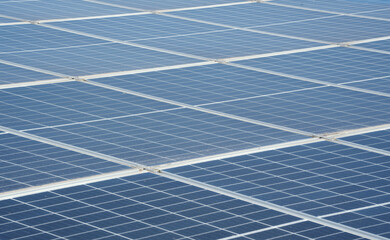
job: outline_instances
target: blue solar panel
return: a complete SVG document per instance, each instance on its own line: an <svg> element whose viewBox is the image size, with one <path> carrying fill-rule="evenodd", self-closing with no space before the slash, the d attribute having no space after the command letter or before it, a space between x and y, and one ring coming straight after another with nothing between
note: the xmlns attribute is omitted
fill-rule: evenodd
<svg viewBox="0 0 390 240"><path fill-rule="evenodd" d="M386 77L386 78L375 79L371 80L354 82L346 85L348 85L354 87L358 87L358 88L370 90L387 93L388 94L390 94L390 87L389 83L390 81L390 77Z"/></svg>
<svg viewBox="0 0 390 240"><path fill-rule="evenodd" d="M123 41L144 39L163 38L172 36L193 34L205 32L226 30L226 28L200 23L183 20L154 14L148 14L144 15L105 18L86 20L68 21L52 23L49 24L55 26L102 36Z"/></svg>
<svg viewBox="0 0 390 240"><path fill-rule="evenodd" d="M368 12L362 12L358 14L360 15L374 17L389 19L390 19L390 9L386 9L384 10L380 10Z"/></svg>
<svg viewBox="0 0 390 240"><path fill-rule="evenodd" d="M201 105L205 108L270 123L314 133L328 133L383 124L387 124L390 117L390 99L387 97L332 87L323 87L321 88L313 89L262 97L205 105Z"/></svg>
<svg viewBox="0 0 390 240"><path fill-rule="evenodd" d="M334 83L343 83L374 78L388 76L390 75L390 55L348 48L343 48L335 48L304 52L278 56L240 61L235 63L249 66L297 76L319 80Z"/></svg>
<svg viewBox="0 0 390 240"><path fill-rule="evenodd" d="M257 33L238 30L230 30L228 31L223 31L183 36L135 41L138 43L149 46L162 48L194 55L211 58L227 58L276 52L304 48L320 46L321 44L299 40Z"/></svg>
<svg viewBox="0 0 390 240"><path fill-rule="evenodd" d="M17 129L24 129L73 123L83 121L89 121L107 118L138 114L175 108L175 106L168 104L123 93L77 82L62 83L34 86L30 87L5 89L0 91L0 105L3 110L0 119L0 125Z"/></svg>
<svg viewBox="0 0 390 240"><path fill-rule="evenodd" d="M198 62L198 60L170 54L116 43L99 45L92 45L81 47L65 48L53 50L53 49L41 51L23 52L8 54L0 54L0 58L9 61L24 64L38 68L55 72L74 76L95 74L149 68L175 65L180 64Z"/></svg>
<svg viewBox="0 0 390 240"><path fill-rule="evenodd" d="M390 198L390 182L387 178L390 172L388 164L390 157L329 142L322 142L270 151L184 166L166 170L169 172L218 187L303 212L317 216L321 216L375 205L388 202Z"/></svg>
<svg viewBox="0 0 390 240"><path fill-rule="evenodd" d="M143 93L175 101L193 105L232 100L257 96L273 94L320 86L319 84L258 72L226 65L216 64L211 65L200 66L169 70L135 74L97 79L93 79L93 81Z"/></svg>
<svg viewBox="0 0 390 240"><path fill-rule="evenodd" d="M381 41L370 42L368 43L359 44L356 46L362 47L374 49L379 50L386 51L390 52L390 40L383 40Z"/></svg>
<svg viewBox="0 0 390 240"><path fill-rule="evenodd" d="M343 138L343 140L344 140L364 145L371 147L378 148L378 149L390 151L390 130L384 130L382 131L372 132L359 135L352 136Z"/></svg>
<svg viewBox="0 0 390 240"><path fill-rule="evenodd" d="M8 1L0 2L0 13L12 17L30 20L59 19L69 18L82 17L129 13L135 12L137 11L98 4L86 1L70 0L62 1L64 0L41 0L37 1Z"/></svg>
<svg viewBox="0 0 390 240"><path fill-rule="evenodd" d="M24 69L17 67L0 63L0 73L1 75L0 84L9 84L14 83L27 82L41 80L45 80L59 78L54 76L30 70Z"/></svg>
<svg viewBox="0 0 390 240"><path fill-rule="evenodd" d="M335 0L329 1L307 0L276 0L275 3L279 3L299 7L310 8L320 10L331 11L343 13L356 13L372 11L379 10L385 8L390 8L390 4L385 0Z"/></svg>
<svg viewBox="0 0 390 240"><path fill-rule="evenodd" d="M89 122L82 124L75 124L64 126L45 128L28 132L40 136L102 153L145 165L153 165L184 160L211 155L290 141L304 138L304 136L252 124L219 116L188 109L179 109L136 116Z"/></svg>
<svg viewBox="0 0 390 240"><path fill-rule="evenodd" d="M0 153L1 157L0 164L0 192L9 191L32 186L37 186L50 183L83 177L121 170L129 169L128 167L74 152L50 145L13 135L9 134L0 134Z"/></svg>
<svg viewBox="0 0 390 240"><path fill-rule="evenodd" d="M74 34L30 24L28 25L18 25L0 26L0 53L7 53L49 49L63 48L79 46L107 43L106 41Z"/></svg>
<svg viewBox="0 0 390 240"><path fill-rule="evenodd" d="M328 17L335 16L331 14L302 10L264 4L252 3L247 4L209 8L172 12L168 14L184 17L221 24L224 24L237 27L249 27L260 26L275 25L283 23Z"/></svg>
<svg viewBox="0 0 390 240"><path fill-rule="evenodd" d="M337 43L354 41L387 36L390 34L390 22L349 16L338 16L330 18L325 18L314 20L288 23L270 26L252 28L254 29L293 36Z"/></svg>
<svg viewBox="0 0 390 240"><path fill-rule="evenodd" d="M15 22L15 20L10 19L2 17L0 17L0 23L8 23Z"/></svg>

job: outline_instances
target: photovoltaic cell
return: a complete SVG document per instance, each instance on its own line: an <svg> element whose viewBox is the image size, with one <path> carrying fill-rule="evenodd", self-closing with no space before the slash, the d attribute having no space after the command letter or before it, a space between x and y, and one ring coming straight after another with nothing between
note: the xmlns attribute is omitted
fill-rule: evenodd
<svg viewBox="0 0 390 240"><path fill-rule="evenodd" d="M32 186L36 186L83 177L121 170L129 169L128 167L71 151L43 143L13 135L9 134L0 134L0 192L9 191Z"/></svg>
<svg viewBox="0 0 390 240"><path fill-rule="evenodd" d="M322 216L376 205L389 202L390 181L388 177L390 170L388 163L390 157L350 147L329 142L322 142L264 152L184 166L166 170L167 171L185 177L238 193L316 216Z"/></svg>
<svg viewBox="0 0 390 240"><path fill-rule="evenodd" d="M390 55L348 48L339 48L324 49L299 53L247 60L235 62L240 64L292 75L324 81L334 83L345 83L355 81L388 76L390 75Z"/></svg>
<svg viewBox="0 0 390 240"><path fill-rule="evenodd" d="M363 145L380 149L390 151L390 130L382 130L384 131L379 131L362 134L343 138L343 140L344 140L356 143Z"/></svg>
<svg viewBox="0 0 390 240"><path fill-rule="evenodd" d="M332 87L325 87L316 89L297 91L295 92L255 98L206 105L201 106L205 108L235 115L292 128L314 133L330 133L344 130L353 129L389 123L387 122L390 117L390 99L382 96L365 93Z"/></svg>
<svg viewBox="0 0 390 240"><path fill-rule="evenodd" d="M52 25L59 27L78 31L124 41L131 40L162 38L173 36L182 35L195 34L205 32L226 30L226 28L200 23L153 14L147 14L145 15L127 16L119 17L101 18L97 19L69 21L50 23Z"/></svg>
<svg viewBox="0 0 390 240"><path fill-rule="evenodd" d="M304 136L252 124L219 116L188 109L180 109L169 111L153 113L136 116L119 118L65 126L46 128L30 131L30 133L90 150L146 165L154 165L212 155L290 141L304 138Z"/></svg>
<svg viewBox="0 0 390 240"><path fill-rule="evenodd" d="M386 36L390 35L390 21L385 21L370 19L348 16L337 16L337 17L317 19L308 21L294 22L277 25L262 27L258 27L252 28L259 30L305 38L318 40L319 41L326 41L336 43L348 42Z"/></svg>
<svg viewBox="0 0 390 240"><path fill-rule="evenodd" d="M364 89L382 92L390 94L390 84L389 86L390 81L390 77L386 77L386 78L375 79L371 80L354 82L347 85Z"/></svg>
<svg viewBox="0 0 390 240"><path fill-rule="evenodd" d="M387 51L390 52L390 40L381 40L383 41L378 41L366 43L356 45L356 46L361 47L369 48L383 51Z"/></svg>
<svg viewBox="0 0 390 240"><path fill-rule="evenodd" d="M200 66L169 70L135 74L97 79L93 79L92 81L98 82L121 88L139 92L175 101L193 105L232 100L289 91L320 86L314 83L263 73L221 64L214 64L212 65Z"/></svg>
<svg viewBox="0 0 390 240"><path fill-rule="evenodd" d="M102 88L78 82L65 82L67 83L50 84L19 88L13 88L0 90L0 107L3 111L0 118L0 125L20 130L24 130L32 128L74 123L84 121L90 121L105 118L110 118L144 113L175 108L175 106L168 104L136 96Z"/></svg>
<svg viewBox="0 0 390 240"><path fill-rule="evenodd" d="M108 6L85 1L71 0L41 0L37 1L10 1L0 2L0 13L8 16L28 20L62 19L67 18L86 17L104 15L119 14L137 12L137 11Z"/></svg>
<svg viewBox="0 0 390 240"><path fill-rule="evenodd" d="M61 31L31 24L26 25L16 25L0 26L0 53L9 53L38 50L51 49L63 48L79 46L107 43L106 41Z"/></svg>
<svg viewBox="0 0 390 240"><path fill-rule="evenodd" d="M169 14L184 17L221 24L224 24L237 27L242 27L269 26L290 22L336 16L332 14L311 11L295 9L272 5L255 3L249 3L251 4L246 4L209 8L190 10L170 12Z"/></svg>
<svg viewBox="0 0 390 240"><path fill-rule="evenodd" d="M65 48L54 50L52 49L43 51L23 52L8 54L0 54L0 59L23 64L59 73L75 76L96 74L139 69L148 68L168 66L180 64L198 62L199 60L189 58L150 50L117 43L112 43L101 45L93 45L81 47Z"/></svg>
<svg viewBox="0 0 390 240"><path fill-rule="evenodd" d="M262 54L290 50L320 46L321 44L306 41L287 38L239 30L231 30L227 31L223 31L183 36L136 41L134 42L149 46L162 48L175 51L214 59L217 58L227 58L244 56L249 55Z"/></svg>
<svg viewBox="0 0 390 240"><path fill-rule="evenodd" d="M315 0L298 0L300 1L292 0L276 0L275 3L280 3L298 7L310 8L319 10L332 11L343 13L353 13L368 12L373 11L380 10L384 8L390 8L390 4L385 0L358 0L354 1L348 0L319 1Z"/></svg>
<svg viewBox="0 0 390 240"><path fill-rule="evenodd" d="M27 82L41 80L55 79L58 78L58 77L38 72L13 66L0 63L0 76L1 74L0 84L9 84L14 83Z"/></svg>
<svg viewBox="0 0 390 240"><path fill-rule="evenodd" d="M225 196L206 190L151 174L142 174L134 176L85 185L7 200L1 202L1 227L7 231L0 236L22 239L42 238L47 239L52 239L60 237L68 239L175 239L179 238L192 239L218 239L275 226L275 229L292 236L297 235L318 236L340 234L339 231L308 222L292 225L279 230L278 225L293 222L300 219L286 214ZM268 232L268 236L279 237L281 232ZM353 234L349 239L358 239Z"/></svg>

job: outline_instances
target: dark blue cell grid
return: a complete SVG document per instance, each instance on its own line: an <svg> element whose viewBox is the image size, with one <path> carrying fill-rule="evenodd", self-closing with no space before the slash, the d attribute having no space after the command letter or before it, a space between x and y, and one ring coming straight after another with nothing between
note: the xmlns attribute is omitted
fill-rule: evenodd
<svg viewBox="0 0 390 240"><path fill-rule="evenodd" d="M296 9L280 6L266 4L250 3L236 5L208 8L170 12L169 14L203 21L207 21L212 23L223 24L231 26L240 27L270 26L272 25L305 20L327 17L334 16L333 14L311 11L300 9Z"/></svg>
<svg viewBox="0 0 390 240"><path fill-rule="evenodd" d="M390 151L390 130L382 130L384 131L379 131L373 132L342 138L342 140L344 140L355 143L375 148L383 150Z"/></svg>
<svg viewBox="0 0 390 240"><path fill-rule="evenodd" d="M75 152L50 145L25 138L9 134L0 134L0 192L15 190L22 188L41 185L83 177L116 171L128 169L128 167Z"/></svg>
<svg viewBox="0 0 390 240"><path fill-rule="evenodd" d="M117 17L104 18L85 20L67 21L51 23L51 25L92 34L124 41L131 40L137 40L159 38L163 38L172 36L193 34L216 31L226 30L226 28L207 24L194 22L160 15L152 14Z"/></svg>
<svg viewBox="0 0 390 240"><path fill-rule="evenodd" d="M304 131L311 133L329 133L384 124L389 124L388 119L390 119L390 99L387 97L355 91L333 87L323 87L320 88L268 96L207 105L203 105L204 108L274 124Z"/></svg>
<svg viewBox="0 0 390 240"><path fill-rule="evenodd" d="M156 165L202 157L229 152L306 138L305 136L266 127L189 109L173 110L107 120L95 121L52 128L46 128L30 131L30 133L83 148L146 165Z"/></svg>
<svg viewBox="0 0 390 240"><path fill-rule="evenodd" d="M319 43L281 37L247 31L237 30L232 29L230 30L213 32L193 35L179 36L167 38L162 38L136 41L134 42L149 46L156 47L170 50L214 59L223 58L228 58L277 52L318 46L323 45Z"/></svg>
<svg viewBox="0 0 390 240"><path fill-rule="evenodd" d="M6 15L12 17L28 20L62 19L67 18L87 17L108 15L117 14L134 13L138 11L99 4L86 1L72 0L40 0L38 1L10 1L0 2L0 14Z"/></svg>
<svg viewBox="0 0 390 240"><path fill-rule="evenodd" d="M26 82L36 81L43 80L54 79L58 78L58 77L30 70L17 67L0 63L0 76L1 74L0 84L8 84Z"/></svg>
<svg viewBox="0 0 390 240"><path fill-rule="evenodd" d="M175 168L166 170L169 172L241 194L317 216L321 216L386 203L390 200L390 181L388 177L390 173L389 156L382 155L328 142L310 144L224 159Z"/></svg>
<svg viewBox="0 0 390 240"><path fill-rule="evenodd" d="M52 126L100 119L105 118L112 118L163 110L174 108L176 106L136 96L102 88L91 85L78 82L65 82L67 83L50 84L19 88L13 88L0 90L0 108L4 110L0 116L0 125L20 130L24 130L32 128Z"/></svg>
<svg viewBox="0 0 390 240"><path fill-rule="evenodd" d="M80 76L133 70L149 68L169 66L188 63L199 62L199 60L180 56L122 44L114 43L109 44L102 44L56 49L51 49L43 51L21 52L9 54L0 54L0 59L7 60L13 62L72 76Z"/></svg>
<svg viewBox="0 0 390 240"><path fill-rule="evenodd" d="M289 78L220 64L211 64L213 65L200 66L169 70L135 74L97 79L92 80L102 83L121 88L139 92L187 104L196 105L215 102L228 101L237 99L279 93L280 92L316 87L320 85L313 83Z"/></svg>
<svg viewBox="0 0 390 240"><path fill-rule="evenodd" d="M320 41L325 41L331 43L341 43L387 36L390 34L390 22L388 21L349 16L334 16L336 17L322 18L308 21L294 22L270 26L252 28L255 29L275 33L310 39Z"/></svg>
<svg viewBox="0 0 390 240"><path fill-rule="evenodd" d="M249 66L273 71L286 74L334 83L344 83L381 77L390 76L390 55L348 48L332 48L306 52L262 58L234 62L236 63Z"/></svg>
<svg viewBox="0 0 390 240"><path fill-rule="evenodd" d="M27 24L23 25L16 25L0 26L0 53L14 53L34 50L57 49L72 47L108 43L106 41L66 32L31 24Z"/></svg>
<svg viewBox="0 0 390 240"><path fill-rule="evenodd" d="M99 238L126 239L176 239L181 238L200 239L219 239L295 221L300 219L283 213L235 199L193 186L151 174L141 174L124 178L111 180L48 192L2 201L0 209L0 239L33 239L37 234L43 239L63 238L68 239L95 239Z"/></svg>

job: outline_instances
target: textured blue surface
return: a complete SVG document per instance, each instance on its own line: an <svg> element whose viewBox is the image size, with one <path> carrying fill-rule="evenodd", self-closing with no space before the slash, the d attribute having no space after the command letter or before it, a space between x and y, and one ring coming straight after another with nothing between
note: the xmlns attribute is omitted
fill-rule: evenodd
<svg viewBox="0 0 390 240"><path fill-rule="evenodd" d="M180 102L194 105L238 99L271 94L321 86L319 84L258 72L221 64L214 64L212 65L201 66L145 73L135 74L97 79L92 80L94 81L125 89L131 90Z"/></svg>
<svg viewBox="0 0 390 240"><path fill-rule="evenodd" d="M45 80L58 78L58 77L38 72L21 68L13 66L0 63L0 73L1 75L0 84L9 84L14 83L27 82L41 80Z"/></svg>
<svg viewBox="0 0 390 240"><path fill-rule="evenodd" d="M390 19L390 9L386 9L384 10L380 10L369 12L364 12L358 13L361 15L373 17L375 17L389 19Z"/></svg>
<svg viewBox="0 0 390 240"><path fill-rule="evenodd" d="M373 132L349 137L342 138L344 140L356 143L363 145L380 149L390 151L390 130L384 130L382 131Z"/></svg>
<svg viewBox="0 0 390 240"><path fill-rule="evenodd" d="M123 41L145 39L162 38L179 35L195 34L205 32L226 30L226 28L200 23L153 14L145 14L147 15L142 15L118 17L105 18L86 20L69 21L50 23L52 25L63 28L84 32L91 34L102 36Z"/></svg>
<svg viewBox="0 0 390 240"><path fill-rule="evenodd" d="M129 169L128 167L75 152L36 141L9 134L0 134L0 192L9 191L32 186L36 186L83 177L121 170Z"/></svg>
<svg viewBox="0 0 390 240"><path fill-rule="evenodd" d="M386 77L388 78L373 79L373 80L362 81L354 82L346 85L348 85L354 87L381 92L385 93L390 94L390 77Z"/></svg>
<svg viewBox="0 0 390 240"><path fill-rule="evenodd" d="M205 105L203 107L209 109L270 123L314 133L328 133L377 125L386 124L390 118L390 99L387 97L332 87L323 87L321 88L313 89L262 97Z"/></svg>
<svg viewBox="0 0 390 240"><path fill-rule="evenodd" d="M299 211L314 215L319 216L370 206L381 203L387 203L390 199L390 180L386 178L389 176L390 170L388 163L390 157L328 142L317 143L258 153L213 161L175 168L167 171L218 187L280 205Z"/></svg>
<svg viewBox="0 0 390 240"><path fill-rule="evenodd" d="M171 109L176 106L119 92L77 82L62 83L34 86L33 87L15 88L0 90L0 108L4 110L0 116L0 125L20 130L25 130L31 128L43 127L109 118L130 115L139 114L161 110Z"/></svg>
<svg viewBox="0 0 390 240"><path fill-rule="evenodd" d="M65 18L84 17L104 15L129 13L138 12L133 10L125 9L83 1L75 0L40 0L36 1L6 1L0 2L0 13L9 16L29 20L61 19Z"/></svg>
<svg viewBox="0 0 390 240"><path fill-rule="evenodd" d="M49 128L32 131L30 133L70 144L131 161L147 165L153 165L189 159L250 148L295 140L304 138L304 136L252 124L219 116L188 109L175 110L107 120Z"/></svg>
<svg viewBox="0 0 390 240"><path fill-rule="evenodd" d="M348 48L332 48L313 51L277 56L247 60L235 62L236 63L249 66L302 77L334 83L343 83L380 77L390 76L390 55Z"/></svg>
<svg viewBox="0 0 390 240"><path fill-rule="evenodd" d="M366 43L356 45L356 46L361 47L369 48L383 51L387 51L390 52L390 40L381 40L383 41L378 41Z"/></svg>

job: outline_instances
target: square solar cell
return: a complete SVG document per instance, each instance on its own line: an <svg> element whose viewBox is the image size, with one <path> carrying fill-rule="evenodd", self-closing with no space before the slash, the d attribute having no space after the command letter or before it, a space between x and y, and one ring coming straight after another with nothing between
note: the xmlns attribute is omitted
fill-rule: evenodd
<svg viewBox="0 0 390 240"><path fill-rule="evenodd" d="M351 129L355 129L383 124L387 124L390 117L390 98L382 96L354 91L333 87L323 87L319 88L275 95L213 104L201 105L204 108L274 124L313 133L331 133Z"/></svg>
<svg viewBox="0 0 390 240"><path fill-rule="evenodd" d="M25 138L9 134L0 134L0 192L9 191L27 187L36 186L83 177L116 171L129 169L128 167L75 152L32 140Z"/></svg>
<svg viewBox="0 0 390 240"><path fill-rule="evenodd" d="M169 12L168 14L188 18L220 24L223 24L236 27L244 27L267 26L278 25L284 23L299 21L305 21L311 19L324 18L336 16L332 14L310 11L272 5L255 3L226 6L180 11Z"/></svg>
<svg viewBox="0 0 390 240"><path fill-rule="evenodd" d="M154 165L184 160L256 147L290 141L304 138L304 136L252 124L211 114L188 109L178 109L169 111L146 114L136 116L72 124L65 126L52 127L29 131L30 133L108 155L145 165Z"/></svg>
<svg viewBox="0 0 390 240"><path fill-rule="evenodd" d="M0 63L0 76L1 74L0 84L10 84L15 83L26 82L42 80L54 79L58 78L58 77L30 70L17 67Z"/></svg>
<svg viewBox="0 0 390 240"><path fill-rule="evenodd" d="M55 49L50 49L41 51L21 52L10 54L0 54L0 59L18 63L59 73L74 76L89 75L94 74L114 72L130 70L168 66L180 64L198 62L199 60L146 49L117 43L108 43L110 44L93 45L78 47Z"/></svg>
<svg viewBox="0 0 390 240"><path fill-rule="evenodd" d="M41 0L37 1L8 1L0 2L0 13L8 16L28 20L62 19L67 18L86 17L104 15L120 14L137 12L138 11L103 5L87 1L69 0Z"/></svg>
<svg viewBox="0 0 390 240"><path fill-rule="evenodd" d="M348 48L343 48L335 48L311 51L263 58L240 61L236 63L262 69L274 71L280 73L286 74L333 83L344 83L381 77L390 76L390 55Z"/></svg>
<svg viewBox="0 0 390 240"><path fill-rule="evenodd" d="M227 31L222 31L192 35L155 39L135 41L137 43L149 46L161 48L214 59L238 57L250 55L262 54L319 46L323 44L293 39L239 30L229 30Z"/></svg>
<svg viewBox="0 0 390 240"><path fill-rule="evenodd" d="M168 104L136 96L102 88L79 82L68 82L64 83L40 85L30 87L14 88L0 90L0 108L4 110L0 116L0 125L20 130L31 128L52 126L80 122L134 115L175 108L175 106Z"/></svg>
<svg viewBox="0 0 390 240"><path fill-rule="evenodd" d="M329 142L316 143L240 156L201 163L174 168L166 171L204 183L289 208L316 216L322 216L376 205L389 202L390 180L386 178L390 172L388 161L390 157L350 147Z"/></svg>
<svg viewBox="0 0 390 240"><path fill-rule="evenodd" d="M161 71L135 74L97 79L93 79L93 81L117 87L184 103L193 105L224 101L228 101L243 98L251 98L256 96L277 94L276 93L293 91L301 89L318 87L319 85L314 83L268 74L227 65L217 64L208 65Z"/></svg>
<svg viewBox="0 0 390 240"><path fill-rule="evenodd" d="M343 140L349 141L352 142L371 147L376 148L383 150L390 151L390 130L382 130L384 131L379 131L362 134L343 138Z"/></svg>
<svg viewBox="0 0 390 240"><path fill-rule="evenodd" d="M52 25L59 27L101 36L122 41L147 39L164 38L174 36L198 34L198 33L218 31L226 30L226 28L174 18L161 15L151 14L117 17L104 18L85 20L68 21L49 23Z"/></svg>
<svg viewBox="0 0 390 240"><path fill-rule="evenodd" d="M341 43L374 38L388 36L390 33L390 22L378 20L348 16L338 16L330 18L325 18L307 21L298 22L294 22L277 25L262 27L258 27L252 28L258 30L265 31L310 39L335 43Z"/></svg>

